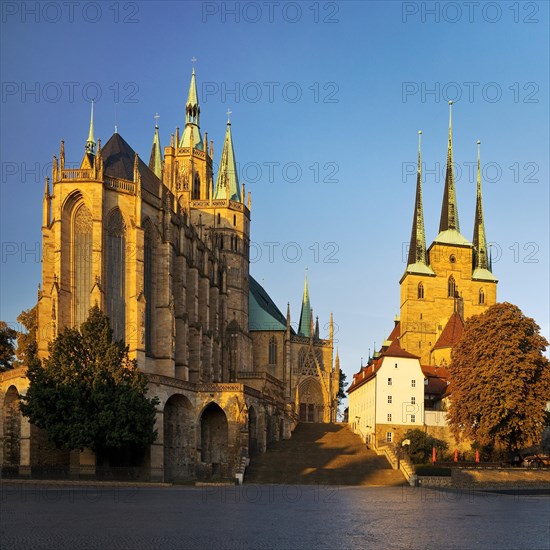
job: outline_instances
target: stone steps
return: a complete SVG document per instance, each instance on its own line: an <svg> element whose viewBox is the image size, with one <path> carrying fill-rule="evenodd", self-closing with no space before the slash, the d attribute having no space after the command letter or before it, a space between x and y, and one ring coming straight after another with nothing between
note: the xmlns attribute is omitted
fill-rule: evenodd
<svg viewBox="0 0 550 550"><path fill-rule="evenodd" d="M245 476L244 483L304 484L392 486L405 484L405 479L401 473L392 469L385 458L366 448L360 437L352 433L346 424L335 423L331 424L308 424L304 423L297 426L290 440L284 440L271 444L265 454L253 456Z"/></svg>

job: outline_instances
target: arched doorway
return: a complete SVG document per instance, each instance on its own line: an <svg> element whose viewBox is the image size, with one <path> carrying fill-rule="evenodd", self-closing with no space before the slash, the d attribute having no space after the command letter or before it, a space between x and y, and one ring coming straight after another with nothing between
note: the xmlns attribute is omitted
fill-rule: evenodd
<svg viewBox="0 0 550 550"><path fill-rule="evenodd" d="M21 426L21 415L19 407L19 393L15 386L10 386L4 398L3 433L3 465L12 467L19 466L20 462L20 448Z"/></svg>
<svg viewBox="0 0 550 550"><path fill-rule="evenodd" d="M201 462L212 465L212 475L213 477L221 474L221 464L227 462L228 438L228 424L226 416L222 409L215 403L210 403L204 410L201 416L200 424L201 428Z"/></svg>
<svg viewBox="0 0 550 550"><path fill-rule="evenodd" d="M298 386L299 418L299 422L324 422L324 401L321 387L318 381L313 378L308 378Z"/></svg>
<svg viewBox="0 0 550 550"><path fill-rule="evenodd" d="M164 411L163 433L164 437L164 468L166 481L174 481L188 479L195 474L192 470L194 462L193 452L194 446L194 428L192 420L192 406L189 400L181 394L175 394L170 397L165 404Z"/></svg>
<svg viewBox="0 0 550 550"><path fill-rule="evenodd" d="M254 407L250 406L248 413L248 423L249 445L248 443L249 451L249 456L255 455L258 451L257 423L257 414Z"/></svg>

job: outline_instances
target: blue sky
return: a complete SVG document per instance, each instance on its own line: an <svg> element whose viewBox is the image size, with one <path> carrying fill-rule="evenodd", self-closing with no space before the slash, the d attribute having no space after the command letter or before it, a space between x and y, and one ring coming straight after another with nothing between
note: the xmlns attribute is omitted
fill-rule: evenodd
<svg viewBox="0 0 550 550"><path fill-rule="evenodd" d="M404 270L403 247L409 240L414 197L417 130L423 131L425 221L428 245L437 233L444 179L449 99L454 99L453 126L460 222L463 235L472 238L476 182L471 168L476 159L476 139L481 139L486 230L493 247L499 300L515 303L538 322L548 338L549 286L549 39L548 2L482 2L475 6L461 2L250 2L76 2L71 9L63 2L34 3L3 2L1 26L1 242L0 318L12 323L21 309L33 306L40 277L39 251L43 181L64 137L68 163L80 163L87 131L91 98L96 97L96 135L105 143L113 131L116 106L120 134L148 161L156 112L160 113L161 145L165 146L176 126L183 128L185 103L194 56L201 104L201 127L214 141L217 162L225 129L226 111L231 110L233 137L241 179L252 193L252 275L264 285L283 312L290 301L293 322L298 322L305 267L309 269L311 302L326 336L330 311L334 312L342 366L348 377L359 368L361 358L387 335L399 310L399 280Z"/></svg>

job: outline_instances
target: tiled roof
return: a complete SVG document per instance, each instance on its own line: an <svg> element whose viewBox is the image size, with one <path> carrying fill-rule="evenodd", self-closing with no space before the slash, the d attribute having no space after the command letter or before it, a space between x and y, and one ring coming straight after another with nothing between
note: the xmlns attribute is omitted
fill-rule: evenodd
<svg viewBox="0 0 550 550"><path fill-rule="evenodd" d="M422 365L422 370L428 381L424 388L425 394L437 395L438 397L442 397L447 390L449 383L449 373L445 367L441 367L429 365Z"/></svg>
<svg viewBox="0 0 550 550"><path fill-rule="evenodd" d="M382 364L382 359L378 359L372 361L369 365L362 367L359 373L353 374L353 379L351 384L346 391L348 394L354 391L359 387L364 384L373 379L380 368Z"/></svg>
<svg viewBox="0 0 550 550"><path fill-rule="evenodd" d="M249 331L286 331L286 318L282 313L262 286L250 275L249 296ZM291 327L291 333L295 335L295 332Z"/></svg>
<svg viewBox="0 0 550 550"><path fill-rule="evenodd" d="M393 328L390 334L387 339L391 341L398 339L400 336L400 322L397 322Z"/></svg>
<svg viewBox="0 0 550 550"><path fill-rule="evenodd" d="M447 348L452 347L458 343L462 336L463 332L464 324L460 315L456 312L454 312L449 319L445 327L433 348L434 349Z"/></svg>
<svg viewBox="0 0 550 550"><path fill-rule="evenodd" d="M408 352L400 347L399 341L398 339L394 339L391 344L386 350L382 352L382 356L408 358L419 359L419 357L415 355Z"/></svg>
<svg viewBox="0 0 550 550"><path fill-rule="evenodd" d="M134 166L135 152L131 147L118 133L114 133L101 150L101 154L104 164L104 173L109 176L124 179L130 181L134 181ZM142 187L153 194L158 196L160 184L162 183L143 161L139 157L138 166L138 170L141 177L141 181Z"/></svg>

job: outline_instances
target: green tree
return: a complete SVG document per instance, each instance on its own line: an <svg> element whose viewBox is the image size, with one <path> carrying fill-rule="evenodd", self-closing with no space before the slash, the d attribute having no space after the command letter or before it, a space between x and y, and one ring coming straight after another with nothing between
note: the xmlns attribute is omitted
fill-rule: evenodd
<svg viewBox="0 0 550 550"><path fill-rule="evenodd" d="M13 366L13 361L15 350L15 340L17 336L17 332L13 329L4 321L0 321L0 371L11 369Z"/></svg>
<svg viewBox="0 0 550 550"><path fill-rule="evenodd" d="M36 358L38 349L37 342L37 334L38 322L37 315L38 306L37 305L27 310L22 311L16 319L23 326L25 330L17 332L17 344L16 355L18 364L29 366Z"/></svg>
<svg viewBox="0 0 550 550"><path fill-rule="evenodd" d="M345 392L346 386L346 374L340 368L339 375L339 388L337 396L338 400L338 405L340 406L343 399L347 397Z"/></svg>
<svg viewBox="0 0 550 550"><path fill-rule="evenodd" d="M544 424L546 403L550 400L550 370L548 360L543 354L548 343L540 333L540 328L533 319L525 316L517 306L507 303L499 303L487 309L484 313L470 318L466 321L462 338L452 351L450 370L452 382L451 402L448 413L448 422L456 436L478 441L481 445L495 445L514 451L524 446L539 443Z"/></svg>
<svg viewBox="0 0 550 550"><path fill-rule="evenodd" d="M431 436L419 429L411 429L406 432L400 443L401 445L405 440L409 440L408 449L409 455L414 463L421 464L428 462L431 458L432 454L432 448L435 447L439 452L447 450L448 444L444 441Z"/></svg>
<svg viewBox="0 0 550 550"><path fill-rule="evenodd" d="M128 348L121 342L113 342L108 319L95 305L80 329L65 328L51 344L49 357L42 366L39 361L34 361L29 365L27 373L30 383L26 396L21 397L21 411L37 427L45 429L51 442L59 448L74 449L90 448L97 452L130 447L142 448L154 442L157 434L154 427L157 398L147 399L147 377L137 369L136 361L128 358Z"/></svg>

